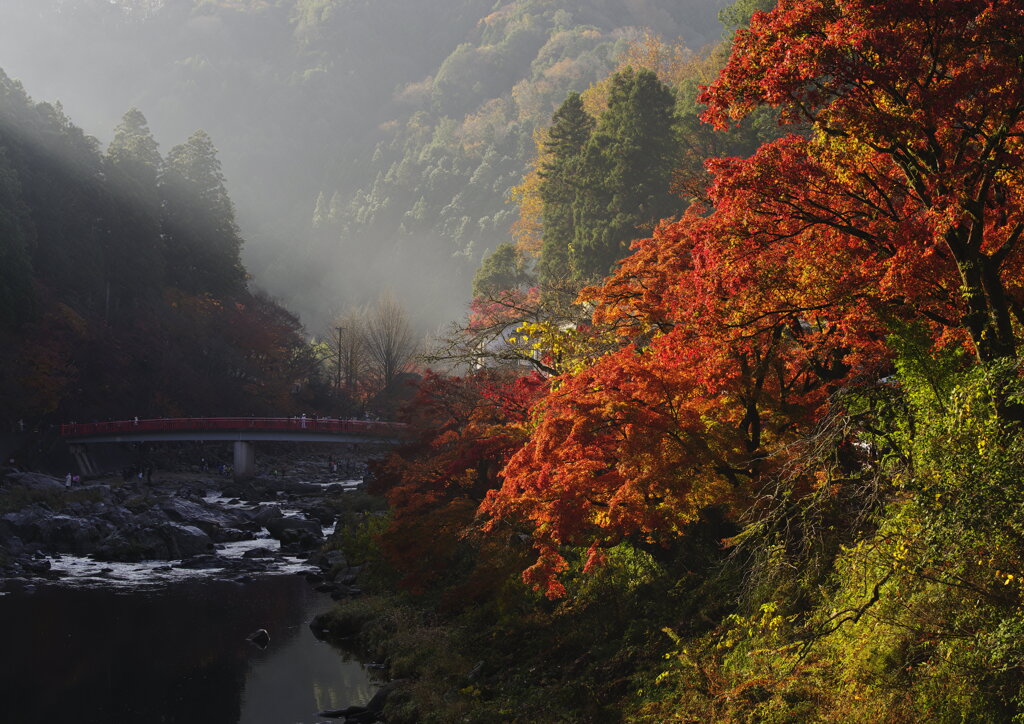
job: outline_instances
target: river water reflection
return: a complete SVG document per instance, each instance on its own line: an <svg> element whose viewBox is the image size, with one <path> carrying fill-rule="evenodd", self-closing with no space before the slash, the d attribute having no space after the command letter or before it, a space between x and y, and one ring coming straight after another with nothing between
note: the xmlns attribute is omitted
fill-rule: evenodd
<svg viewBox="0 0 1024 724"><path fill-rule="evenodd" d="M312 616L330 607L331 599L312 590L301 576L269 576L244 585L221 581L188 581L150 590L134 590L48 586L31 593L0 595L0 680L3 684L0 722L36 723L63 721L80 723L301 724L320 722L317 711L366 703L375 689L362 665L314 637L307 625ZM270 633L270 645L263 651L245 640L248 634L261 627Z"/></svg>

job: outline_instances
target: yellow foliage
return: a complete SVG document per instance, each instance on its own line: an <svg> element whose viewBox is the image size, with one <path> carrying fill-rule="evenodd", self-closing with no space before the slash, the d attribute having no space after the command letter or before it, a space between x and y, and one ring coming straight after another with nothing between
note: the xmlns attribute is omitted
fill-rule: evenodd
<svg viewBox="0 0 1024 724"><path fill-rule="evenodd" d="M535 258L539 257L542 244L543 206L540 196L540 180L539 169L545 158L544 144L547 138L547 129L537 129L534 133L534 141L537 151L530 170L519 185L512 188L510 192L510 202L517 204L519 213L511 228L511 234L519 251L525 255Z"/></svg>

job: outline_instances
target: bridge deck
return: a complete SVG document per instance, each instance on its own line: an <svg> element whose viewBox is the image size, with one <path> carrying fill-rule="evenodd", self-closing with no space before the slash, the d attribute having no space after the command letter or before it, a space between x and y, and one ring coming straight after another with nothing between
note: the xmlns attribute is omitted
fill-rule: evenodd
<svg viewBox="0 0 1024 724"><path fill-rule="evenodd" d="M397 440L405 426L399 423L359 420L347 420L327 418L308 418L224 417L220 418L167 418L67 424L61 426L61 435L70 441L91 442L122 442L146 440L279 440L333 442L357 442L369 439L392 441Z"/></svg>

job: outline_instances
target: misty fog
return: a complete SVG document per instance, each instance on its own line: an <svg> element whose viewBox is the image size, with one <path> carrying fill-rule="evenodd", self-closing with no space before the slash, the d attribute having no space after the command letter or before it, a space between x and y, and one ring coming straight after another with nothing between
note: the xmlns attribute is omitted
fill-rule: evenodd
<svg viewBox="0 0 1024 724"><path fill-rule="evenodd" d="M71 120L106 146L123 114L133 106L144 113L163 154L199 128L208 132L216 145L244 239L243 258L254 288L263 289L300 315L310 333L320 332L345 308L369 303L388 290L399 298L420 330L428 331L465 314L472 276L484 253L506 240L515 209L507 201L508 190L520 181L534 152L533 135L570 90L581 90L608 73L625 44L650 28L696 49L721 37L717 15L725 0L654 0L538 3L483 0L233 0L1 0L0 5L0 66L37 101L60 102Z"/></svg>

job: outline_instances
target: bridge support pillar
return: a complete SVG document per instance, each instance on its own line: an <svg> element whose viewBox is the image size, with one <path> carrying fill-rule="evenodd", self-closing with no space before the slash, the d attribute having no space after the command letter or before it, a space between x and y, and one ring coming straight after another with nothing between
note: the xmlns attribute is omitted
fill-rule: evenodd
<svg viewBox="0 0 1024 724"><path fill-rule="evenodd" d="M69 445L68 448L74 458L79 471L83 476L96 474L96 468L91 459L85 445Z"/></svg>
<svg viewBox="0 0 1024 724"><path fill-rule="evenodd" d="M253 442L245 441L236 441L234 444L234 460L233 467L235 479L241 479L252 477L255 473L255 446Z"/></svg>

